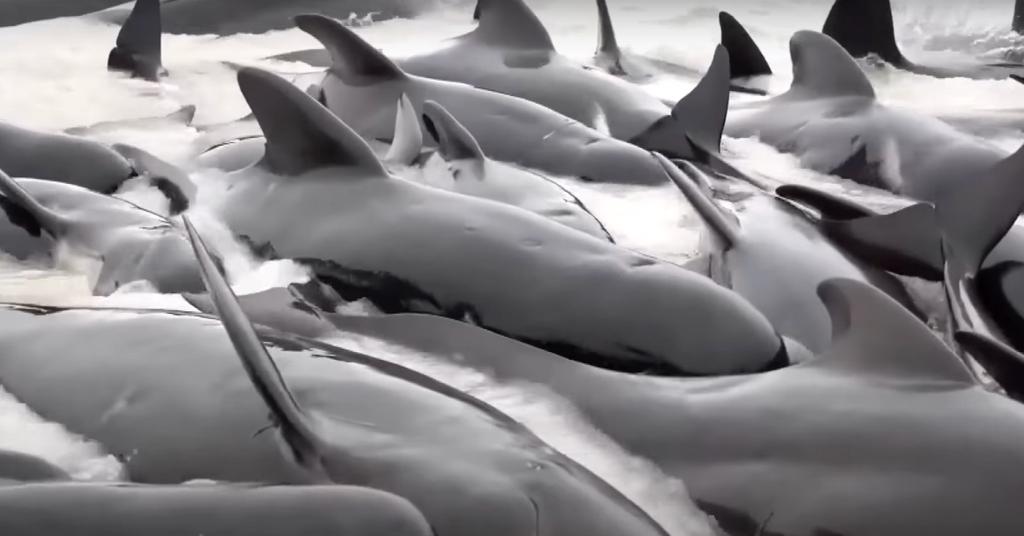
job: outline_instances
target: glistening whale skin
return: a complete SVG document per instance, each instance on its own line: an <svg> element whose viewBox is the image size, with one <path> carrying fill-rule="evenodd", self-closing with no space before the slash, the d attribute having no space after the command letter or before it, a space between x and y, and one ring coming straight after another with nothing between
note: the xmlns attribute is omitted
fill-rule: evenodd
<svg viewBox="0 0 1024 536"><path fill-rule="evenodd" d="M364 140L316 101L279 77L254 68L239 71L239 84L267 138L265 157L258 165L226 177L231 185L219 210L230 228L260 249L310 265L317 275L350 298L368 298L387 312L428 312L467 321L574 358L618 369L704 375L757 371L786 364L785 352L771 324L745 300L707 279L680 267L615 246L519 208L427 187L390 176Z"/></svg>

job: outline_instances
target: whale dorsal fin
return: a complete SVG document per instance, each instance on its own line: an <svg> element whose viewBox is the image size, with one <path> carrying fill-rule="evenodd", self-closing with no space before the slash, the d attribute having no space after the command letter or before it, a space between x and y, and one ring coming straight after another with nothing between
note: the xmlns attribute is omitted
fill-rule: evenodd
<svg viewBox="0 0 1024 536"><path fill-rule="evenodd" d="M625 68L622 64L622 52L617 41L613 23L610 14L606 0L596 0L598 10L599 22L599 38L596 56L602 59L602 63L606 65L610 73L614 75L622 75L626 74Z"/></svg>
<svg viewBox="0 0 1024 536"><path fill-rule="evenodd" d="M296 461L311 473L316 480L323 481L329 480L321 463L321 455L324 443L315 430L314 425L298 403L284 381L279 370L257 334L230 287L217 267L201 238L186 216L182 218L213 305L250 380L271 413Z"/></svg>
<svg viewBox="0 0 1024 536"><path fill-rule="evenodd" d="M548 32L534 12L528 7L524 0L479 0L477 5L479 26L466 36L474 40L489 45L509 48L554 51L554 45Z"/></svg>
<svg viewBox="0 0 1024 536"><path fill-rule="evenodd" d="M865 74L853 59L841 46L828 36L813 31L799 31L790 39L790 53L792 58L794 79L790 93L803 98L854 96L875 98L874 89Z"/></svg>
<svg viewBox="0 0 1024 536"><path fill-rule="evenodd" d="M395 132L391 146L385 158L386 162L404 165L411 165L419 156L424 144L423 133L414 107L407 94L403 93L398 102L396 117Z"/></svg>
<svg viewBox="0 0 1024 536"><path fill-rule="evenodd" d="M724 210L697 185L696 180L710 181L705 174L688 161L680 161L679 165L683 167L682 171L674 163L658 153L653 153L671 180L684 195L701 217L705 223L722 241L725 248L734 246L739 242L741 230L735 217Z"/></svg>
<svg viewBox="0 0 1024 536"><path fill-rule="evenodd" d="M1012 21L1012 29L1017 32L1020 33L1024 32L1024 0L1016 0L1014 15Z"/></svg>
<svg viewBox="0 0 1024 536"><path fill-rule="evenodd" d="M381 177L389 177L383 165L366 142L326 108L304 92L277 75L257 68L247 67L240 70L237 75L239 86L266 138L266 153L260 165L277 174L298 175L316 168L334 166L355 167Z"/></svg>
<svg viewBox="0 0 1024 536"><path fill-rule="evenodd" d="M957 262L965 273L976 273L993 248L999 243L1024 209L1024 145L1017 151L977 177L973 177L955 186L935 202L941 228L952 256L951 261Z"/></svg>
<svg viewBox="0 0 1024 536"><path fill-rule="evenodd" d="M873 54L894 66L903 67L908 63L900 51L896 41L890 0L835 0L821 32L832 38L852 56L858 59Z"/></svg>
<svg viewBox="0 0 1024 536"><path fill-rule="evenodd" d="M817 360L810 362L806 366L842 369L846 373L856 373L895 379L952 382L965 385L976 385L975 379L963 362L934 335L928 327L900 304L880 290L866 283L847 279L833 279L820 284L818 294L825 306L832 321L832 344Z"/></svg>
<svg viewBox="0 0 1024 536"><path fill-rule="evenodd" d="M339 22L326 16L313 14L304 14L293 17L297 27L317 39L329 53L332 61L330 72L351 85L366 85L384 80L404 78L408 76L394 62L359 36Z"/></svg>
<svg viewBox="0 0 1024 536"><path fill-rule="evenodd" d="M1024 402L1024 355L1008 345L989 336L970 331L958 331L955 335L955 339L958 345L980 363L986 370L1007 393L1013 399Z"/></svg>
<svg viewBox="0 0 1024 536"><path fill-rule="evenodd" d="M439 152L446 161L465 160L472 160L483 166L486 161L486 156L475 138L450 112L435 101L426 101L423 106L423 119L428 131L435 140L438 145Z"/></svg>
<svg viewBox="0 0 1024 536"><path fill-rule="evenodd" d="M721 43L725 46L729 53L731 74L732 78L742 78L772 74L772 70L760 49L744 27L729 13L722 11L719 15L721 34Z"/></svg>
<svg viewBox="0 0 1024 536"><path fill-rule="evenodd" d="M162 72L161 37L162 30L160 0L136 0L134 7L122 27L116 39L116 45L108 57L108 68L129 71L134 75L151 80L156 80Z"/></svg>
<svg viewBox="0 0 1024 536"><path fill-rule="evenodd" d="M43 205L18 183L4 172L0 170L0 192L12 202L27 212L39 223L40 227L46 231L55 238L60 238L66 235L73 226L73 222L67 217Z"/></svg>

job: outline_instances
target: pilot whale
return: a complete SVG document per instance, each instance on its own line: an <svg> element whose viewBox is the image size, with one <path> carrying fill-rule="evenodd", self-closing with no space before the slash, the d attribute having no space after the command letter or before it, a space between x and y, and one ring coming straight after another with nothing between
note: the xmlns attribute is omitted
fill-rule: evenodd
<svg viewBox="0 0 1024 536"><path fill-rule="evenodd" d="M83 483L33 483L0 487L0 531L11 536L70 534L81 536L178 536L186 534L203 534L223 536L321 536L326 534L370 536L431 536L430 527L419 511L405 500L384 492L351 486L288 486L266 487L231 485L142 486L138 485Z"/></svg>
<svg viewBox="0 0 1024 536"><path fill-rule="evenodd" d="M1008 78L1024 82L1024 64L1006 61L998 62L970 61L941 66L920 64L907 59L900 50L896 40L890 0L836 0L821 31L834 39L855 58L875 55L896 68L914 73L941 78L1001 79Z"/></svg>
<svg viewBox="0 0 1024 536"><path fill-rule="evenodd" d="M523 0L479 0L479 26L466 35L455 38L435 52L404 58L396 62L404 71L414 75L462 83L533 101L590 127L606 132L613 137L674 158L691 158L693 154L684 137L687 133L703 143L717 147L720 136L720 108L728 105L728 80L724 91L702 93L699 98L692 93L670 108L642 88L599 71L587 68L557 53L547 30Z"/></svg>
<svg viewBox="0 0 1024 536"><path fill-rule="evenodd" d="M0 310L6 328L0 338L0 371L5 389L39 414L124 456L127 475L137 483L170 484L197 479L284 484L348 484L380 489L405 498L422 512L436 536L569 534L665 536L665 532L640 509L596 476L539 440L524 427L480 401L408 369L361 354L267 330L254 331L186 217L185 223L222 323L208 317L158 312L115 310L64 310L9 306ZM152 339L153 332L175 342L171 346ZM24 348L30 338L39 344Z"/></svg>
<svg viewBox="0 0 1024 536"><path fill-rule="evenodd" d="M833 341L812 360L781 370L754 375L723 378L659 378L618 373L581 364L465 324L438 317L412 314L360 316L319 312L305 293L289 297L288 292L242 297L243 306L256 323L303 325L305 332L343 347L357 335L412 349L431 359L484 371L500 381L545 385L572 403L595 426L632 452L655 462L665 473L682 478L698 505L715 518L727 534L742 536L783 535L903 536L910 533L956 536L974 531L1010 536L1024 529L1012 491L1024 485L1020 472L1005 470L1024 461L1019 445L1024 438L1024 406L982 388L960 359L904 307L871 285L851 280L829 280L818 291L834 327Z"/></svg>
<svg viewBox="0 0 1024 536"><path fill-rule="evenodd" d="M322 84L320 100L346 123L366 138L390 141L394 135L395 104L404 92L420 114L424 100L433 100L446 108L474 137L487 155L497 160L516 164L552 175L576 177L587 181L632 184L662 184L666 181L663 171L647 150L615 138L536 103L463 84L423 78L407 73L376 49L336 21L317 15L296 16L297 26L322 42L333 58L333 64ZM708 146L718 147L728 105L729 65L727 52L720 47L710 70L695 90L677 106L683 115L714 115L715 127L706 133Z"/></svg>
<svg viewBox="0 0 1024 536"><path fill-rule="evenodd" d="M185 236L166 219L126 201L70 185L50 181L27 179L16 181L0 170L0 191L3 195L2 205L6 220L0 218L0 249L21 259L53 260L59 242L69 246L72 251L94 258L102 265L95 277L93 292L99 295L110 294L125 284L140 280L148 281L160 292L194 292L202 288L202 282Z"/></svg>
<svg viewBox="0 0 1024 536"><path fill-rule="evenodd" d="M247 67L238 73L239 85L267 139L264 159L257 165L225 177L230 186L218 210L233 231L261 249L307 264L316 274L349 298L368 298L386 312L427 312L465 320L571 357L615 368L705 375L757 371L786 364L785 352L776 333L764 317L742 298L685 269L619 247L508 204L453 193L391 177L365 141L312 98L277 75Z"/></svg>
<svg viewBox="0 0 1024 536"><path fill-rule="evenodd" d="M752 137L798 157L802 165L823 173L838 175L870 186L885 189L924 201L935 201L957 183L967 181L1006 158L1006 152L982 140L965 135L936 119L890 108L878 102L871 84L853 59L832 39L816 32L799 31L790 40L794 80L789 92L763 101L737 105L731 109L725 131L731 137Z"/></svg>

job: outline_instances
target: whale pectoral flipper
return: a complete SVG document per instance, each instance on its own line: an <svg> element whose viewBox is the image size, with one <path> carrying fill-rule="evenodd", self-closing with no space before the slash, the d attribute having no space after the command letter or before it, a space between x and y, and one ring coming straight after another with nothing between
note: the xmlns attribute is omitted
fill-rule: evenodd
<svg viewBox="0 0 1024 536"><path fill-rule="evenodd" d="M0 192L15 204L23 209L36 219L40 226L56 239L65 235L73 225L73 220L46 207L40 203L27 191L6 173L0 170Z"/></svg>
<svg viewBox="0 0 1024 536"><path fill-rule="evenodd" d="M122 27L118 35L115 48L111 50L108 60L108 69L129 71L132 75L154 81L158 79L163 73L161 53L161 35L162 31L160 7L160 0L136 0L135 5Z"/></svg>
<svg viewBox="0 0 1024 536"><path fill-rule="evenodd" d="M669 116L663 117L630 142L649 150L658 152L670 158L687 159L694 158L696 152L685 137L689 136L704 146L717 152L720 146L728 109L731 83L729 54L724 46L718 45L713 60L707 72L699 84L676 104Z"/></svg>
<svg viewBox="0 0 1024 536"><path fill-rule="evenodd" d="M880 290L866 283L847 279L832 279L821 284L817 291L828 312L832 322L832 345L818 359L799 366L812 367L841 368L844 372L881 376L885 378L958 384L968 386L977 385L976 380L966 366L928 327L900 304Z"/></svg>
<svg viewBox="0 0 1024 536"><path fill-rule="evenodd" d="M201 238L187 217L182 216L183 222L188 234L214 307L226 330L245 370L253 385L271 412L283 438L297 462L309 471L311 478L316 481L330 481L321 462L324 443L318 435L313 424L297 402L285 383L278 369L205 246Z"/></svg>
<svg viewBox="0 0 1024 536"><path fill-rule="evenodd" d="M683 167L682 171L673 163L658 153L654 154L670 179L684 195L701 217L705 223L725 244L723 249L736 245L740 238L741 229L735 217L725 211L698 186L695 180L708 180L697 167L687 161L679 162Z"/></svg>
<svg viewBox="0 0 1024 536"><path fill-rule="evenodd" d="M719 19L721 34L721 42L726 48L729 54L730 62L731 78L745 78L772 74L772 70L759 47L740 22L727 12L721 11L719 15Z"/></svg>
<svg viewBox="0 0 1024 536"><path fill-rule="evenodd" d="M186 211L196 198L197 188L187 173L175 166L144 150L137 147L125 144L116 144L111 147L131 162L136 172L141 176L147 177L152 185L161 191L170 200L170 212L172 216Z"/></svg>
<svg viewBox="0 0 1024 536"><path fill-rule="evenodd" d="M847 220L865 217L878 216L876 212L864 206L842 197L824 191L798 184L788 184L777 187L775 191L778 196L809 207L819 212L822 218L834 220Z"/></svg>
<svg viewBox="0 0 1024 536"><path fill-rule="evenodd" d="M266 152L260 165L275 173L286 175L298 175L310 170L333 165L353 167L370 171L369 175L387 178L388 174L383 165L366 142L326 108L301 90L280 77L266 71L249 67L240 69L237 75L239 86L266 138Z"/></svg>
<svg viewBox="0 0 1024 536"><path fill-rule="evenodd" d="M971 331L956 331L955 336L956 342L962 349L979 362L1006 391L1008 396L1024 403L1024 356L1010 346L989 336Z"/></svg>

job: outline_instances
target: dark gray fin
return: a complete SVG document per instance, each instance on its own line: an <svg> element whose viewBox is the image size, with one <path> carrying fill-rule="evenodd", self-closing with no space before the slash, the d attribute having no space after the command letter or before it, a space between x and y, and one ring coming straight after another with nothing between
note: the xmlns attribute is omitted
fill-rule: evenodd
<svg viewBox="0 0 1024 536"><path fill-rule="evenodd" d="M473 20L476 21L480 21L481 11L480 1L478 0L476 3L474 10L473 16Z"/></svg>
<svg viewBox="0 0 1024 536"><path fill-rule="evenodd" d="M607 0L596 0L597 4L599 19L599 38L596 56L600 64L606 68L610 74L618 76L626 75L627 73L622 63L622 53L618 44L610 14L607 4Z"/></svg>
<svg viewBox="0 0 1024 536"><path fill-rule="evenodd" d="M130 72L133 76L155 81L164 73L161 57L161 35L162 31L160 7L160 0L136 0L135 5L118 34L115 48L111 50L108 60L108 69Z"/></svg>
<svg viewBox="0 0 1024 536"><path fill-rule="evenodd" d="M463 160L472 160L483 166L487 158L473 135L453 116L442 106L434 101L426 101L423 105L423 120L427 130L437 143L439 153L446 161Z"/></svg>
<svg viewBox="0 0 1024 536"><path fill-rule="evenodd" d="M683 167L682 171L673 163L658 153L654 154L670 179L684 195L710 229L722 242L723 249L735 246L741 238L741 230L735 217L725 211L699 186L698 181L710 181L695 165L685 161L679 163Z"/></svg>
<svg viewBox="0 0 1024 536"><path fill-rule="evenodd" d="M844 372L877 375L887 379L912 379L975 385L975 379L965 365L930 329L903 306L880 290L866 283L847 279L832 279L821 284L817 292L832 320L832 344L817 360L802 366L841 368Z"/></svg>
<svg viewBox="0 0 1024 536"><path fill-rule="evenodd" d="M39 223L40 227L55 238L60 238L66 235L73 226L73 220L46 207L33 198L29 192L4 172L0 170L0 192L15 204L27 212Z"/></svg>
<svg viewBox="0 0 1024 536"><path fill-rule="evenodd" d="M288 286L289 290L295 298L295 299L310 305L321 311L332 313L336 312L338 308L347 303L341 295L331 287L316 277L305 283L293 283Z"/></svg>
<svg viewBox="0 0 1024 536"><path fill-rule="evenodd" d="M943 281L945 260L942 249L942 237L934 207L925 203L919 203L890 214L843 220L822 219L821 225L827 236L838 246L867 263L897 274L934 281Z"/></svg>
<svg viewBox="0 0 1024 536"><path fill-rule="evenodd" d="M721 43L725 46L729 53L731 73L731 78L743 78L766 75L771 75L772 71L761 50L743 26L729 13L722 11L719 15L719 19L721 31Z"/></svg>
<svg viewBox="0 0 1024 536"><path fill-rule="evenodd" d="M821 31L836 41L853 57L860 58L873 54L896 67L905 67L909 63L902 54L896 42L891 6L889 0L836 0Z"/></svg>
<svg viewBox="0 0 1024 536"><path fill-rule="evenodd" d="M850 96L875 98L875 92L865 73L852 57L837 43L828 36L813 31L797 31L790 41L790 52L793 65L794 78L790 92L798 96L808 98Z"/></svg>
<svg viewBox="0 0 1024 536"><path fill-rule="evenodd" d="M141 177L147 178L152 186L156 187L170 201L170 215L177 215L188 209L196 198L197 188L186 172L150 153L139 148L125 144L116 144L111 147L127 159L132 165L136 173Z"/></svg>
<svg viewBox="0 0 1024 536"><path fill-rule="evenodd" d="M0 482L7 480L23 482L71 481L72 477L65 471L40 458L27 454L6 450L0 450Z"/></svg>
<svg viewBox="0 0 1024 536"><path fill-rule="evenodd" d="M324 443L317 433L313 424L297 402L285 383L277 367L214 261L199 235L187 217L183 215L182 219L201 270L202 277L212 300L214 307L251 382L267 406L297 462L310 472L316 480L329 481L320 461Z"/></svg>
<svg viewBox="0 0 1024 536"><path fill-rule="evenodd" d="M810 187L796 184L786 184L775 189L775 193L781 197L816 210L823 219L838 220L849 220L877 216L878 213L869 208L842 197Z"/></svg>
<svg viewBox="0 0 1024 536"><path fill-rule="evenodd" d="M1012 29L1019 33L1024 33L1024 0L1016 0L1015 5L1015 9L1012 22Z"/></svg>
<svg viewBox="0 0 1024 536"><path fill-rule="evenodd" d="M977 273L986 257L1005 235L1024 209L1024 146L1016 152L981 174L957 185L937 200L936 205L939 221L951 255L950 260L956 262L965 274Z"/></svg>
<svg viewBox="0 0 1024 536"><path fill-rule="evenodd" d="M266 138L266 153L260 164L275 173L286 175L298 175L313 169L330 166L357 167L382 177L389 177L383 165L366 142L326 108L298 88L272 73L247 66L237 74L239 86Z"/></svg>
<svg viewBox="0 0 1024 536"><path fill-rule="evenodd" d="M766 192L770 190L769 185L765 181L756 178L740 170L724 159L719 152L703 145L688 135L686 138L695 152L695 160L710 166L712 170L731 177L742 180L761 190Z"/></svg>
<svg viewBox="0 0 1024 536"><path fill-rule="evenodd" d="M985 369L1006 392L1009 397L1024 403L1024 355L1008 345L991 337L979 333L968 331L958 331L955 335L956 342L962 349L981 364Z"/></svg>
<svg viewBox="0 0 1024 536"><path fill-rule="evenodd" d="M332 63L330 72L349 84L356 85L366 85L382 81L403 78L407 76L394 62L359 36L336 20L321 15L305 14L293 17L298 27L318 40L330 55Z"/></svg>
<svg viewBox="0 0 1024 536"><path fill-rule="evenodd" d="M466 36L470 38L491 45L522 49L554 51L554 45L548 32L537 16L527 5L524 0L478 0L478 27Z"/></svg>
<svg viewBox="0 0 1024 536"><path fill-rule="evenodd" d="M424 145L423 133L418 120L416 111L407 94L403 93L397 105L395 132L391 146L384 160L390 163L404 165L410 165L419 157Z"/></svg>
<svg viewBox="0 0 1024 536"><path fill-rule="evenodd" d="M662 118L630 142L648 150L659 152L669 158L678 159L689 159L695 156L694 149L687 140L688 136L710 150L719 151L727 114L730 95L730 64L729 55L724 46L719 45L715 51L714 58L707 72L699 84L686 96L676 104L670 115Z"/></svg>

